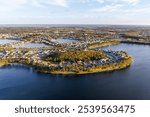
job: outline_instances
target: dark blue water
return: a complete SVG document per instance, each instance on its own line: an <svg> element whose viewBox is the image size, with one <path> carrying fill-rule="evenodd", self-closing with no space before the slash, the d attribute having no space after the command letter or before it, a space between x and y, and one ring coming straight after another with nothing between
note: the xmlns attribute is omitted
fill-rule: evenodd
<svg viewBox="0 0 150 117"><path fill-rule="evenodd" d="M124 44L112 46L108 49L119 50L124 50L133 56L134 62L132 66L126 69L118 71L112 72L102 73L83 75L55 75L38 73L34 71L30 67L18 65L14 66L9 66L4 68L0 68L0 99L150 99L150 53L149 55L150 50L150 46L142 45ZM109 48L104 48L107 49Z"/></svg>

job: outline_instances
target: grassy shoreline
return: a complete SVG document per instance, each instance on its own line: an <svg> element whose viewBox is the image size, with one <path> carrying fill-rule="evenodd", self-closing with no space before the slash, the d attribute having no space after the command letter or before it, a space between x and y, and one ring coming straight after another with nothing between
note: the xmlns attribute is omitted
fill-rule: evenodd
<svg viewBox="0 0 150 117"><path fill-rule="evenodd" d="M6 60L0 60L0 67L2 67L9 64L10 63Z"/></svg>
<svg viewBox="0 0 150 117"><path fill-rule="evenodd" d="M83 71L77 72L63 71L56 71L50 72L46 71L42 71L40 72L55 74L62 74L66 75L71 74L88 74L97 73L106 72L119 70L124 69L130 66L133 62L133 61L132 57L130 57L126 59L121 61L122 62L110 64L109 66L107 65L101 66L103 67L95 68L90 68L89 71Z"/></svg>
<svg viewBox="0 0 150 117"><path fill-rule="evenodd" d="M94 66L85 70L86 71L71 71L71 70L69 71L65 70L67 71L57 70L58 69L52 70L51 70L48 66L45 70L44 67L39 64L36 64L36 65L31 62L30 62L27 60L18 59L16 63L21 64L22 64L22 63L30 66L34 68L35 68L36 71L43 73L58 74L67 74L65 75L70 74L88 74L97 73L106 72L118 70L127 68L128 67L132 64L133 60L132 57L131 57L127 54L125 59L121 60L120 62L107 64L105 65L98 66ZM95 48L107 46L112 45L113 45L121 43L118 41L114 41L113 39L113 41L101 43L99 44L90 45L89 48ZM12 64L14 63L9 60L9 59L7 60L0 60L0 67L11 64Z"/></svg>
<svg viewBox="0 0 150 117"><path fill-rule="evenodd" d="M110 42L106 42L93 44L88 47L90 49L92 49L104 47L114 45L120 44L120 42L118 41L112 41Z"/></svg>
<svg viewBox="0 0 150 117"><path fill-rule="evenodd" d="M108 65L104 65L99 67L93 68L91 68L87 71L74 72L68 71L57 71L43 70L36 69L36 71L43 73L58 74L62 74L66 75L73 74L71 75L76 74L88 74L97 73L106 72L119 70L124 69L128 67L132 64L133 60L132 57L128 57L127 59L123 60L118 63L113 63ZM0 60L0 67L11 64L12 63L5 62L1 62ZM32 67L36 67L31 65L30 65Z"/></svg>

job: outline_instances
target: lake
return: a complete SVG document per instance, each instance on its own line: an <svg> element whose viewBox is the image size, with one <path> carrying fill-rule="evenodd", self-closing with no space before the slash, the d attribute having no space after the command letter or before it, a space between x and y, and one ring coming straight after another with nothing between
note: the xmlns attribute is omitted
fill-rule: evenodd
<svg viewBox="0 0 150 117"><path fill-rule="evenodd" d="M96 100L97 99L101 100L103 99L107 100L109 99L120 100L124 99L128 100L135 99L137 100L142 99L150 99L150 53L149 55L150 50L150 46L146 45L125 44L117 45L103 48L103 49L122 50L127 51L134 58L134 62L131 67L127 68L127 69L111 72L91 74L81 75L55 75L49 74L39 73L35 71L31 68L23 65L14 65L0 68L0 99L28 99L40 99L38 100L45 99L45 100L52 99L83 99L87 100L88 99L92 99Z"/></svg>
<svg viewBox="0 0 150 117"><path fill-rule="evenodd" d="M55 41L62 44L68 43L79 42L78 40L72 39L56 39Z"/></svg>
<svg viewBox="0 0 150 117"><path fill-rule="evenodd" d="M0 45L2 45L12 43L18 42L18 40L11 40L7 39L3 40L0 39Z"/></svg>
<svg viewBox="0 0 150 117"><path fill-rule="evenodd" d="M5 53L2 52L0 52L0 56L1 56Z"/></svg>
<svg viewBox="0 0 150 117"><path fill-rule="evenodd" d="M45 48L52 47L41 43L40 44L36 43L28 43L30 44L25 44L18 46L15 47L18 48Z"/></svg>

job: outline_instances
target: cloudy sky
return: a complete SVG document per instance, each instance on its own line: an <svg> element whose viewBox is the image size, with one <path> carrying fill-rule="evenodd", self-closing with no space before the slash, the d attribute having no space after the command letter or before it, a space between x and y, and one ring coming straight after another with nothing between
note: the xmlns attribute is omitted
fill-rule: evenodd
<svg viewBox="0 0 150 117"><path fill-rule="evenodd" d="M150 25L150 0L0 0L0 24L127 24Z"/></svg>

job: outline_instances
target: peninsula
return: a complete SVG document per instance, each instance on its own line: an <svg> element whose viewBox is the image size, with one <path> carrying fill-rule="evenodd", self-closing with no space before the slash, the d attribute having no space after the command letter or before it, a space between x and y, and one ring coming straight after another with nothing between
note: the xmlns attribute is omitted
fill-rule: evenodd
<svg viewBox="0 0 150 117"><path fill-rule="evenodd" d="M127 53L123 51L102 50L102 47L109 46L122 42L116 36L117 32L105 31L96 29L88 28L41 28L8 28L6 31L5 28L0 29L0 67L16 63L19 64L25 64L31 66L36 70L40 72L46 73L59 74L83 74L103 72L118 70L126 68L130 66L133 62L133 58Z"/></svg>

